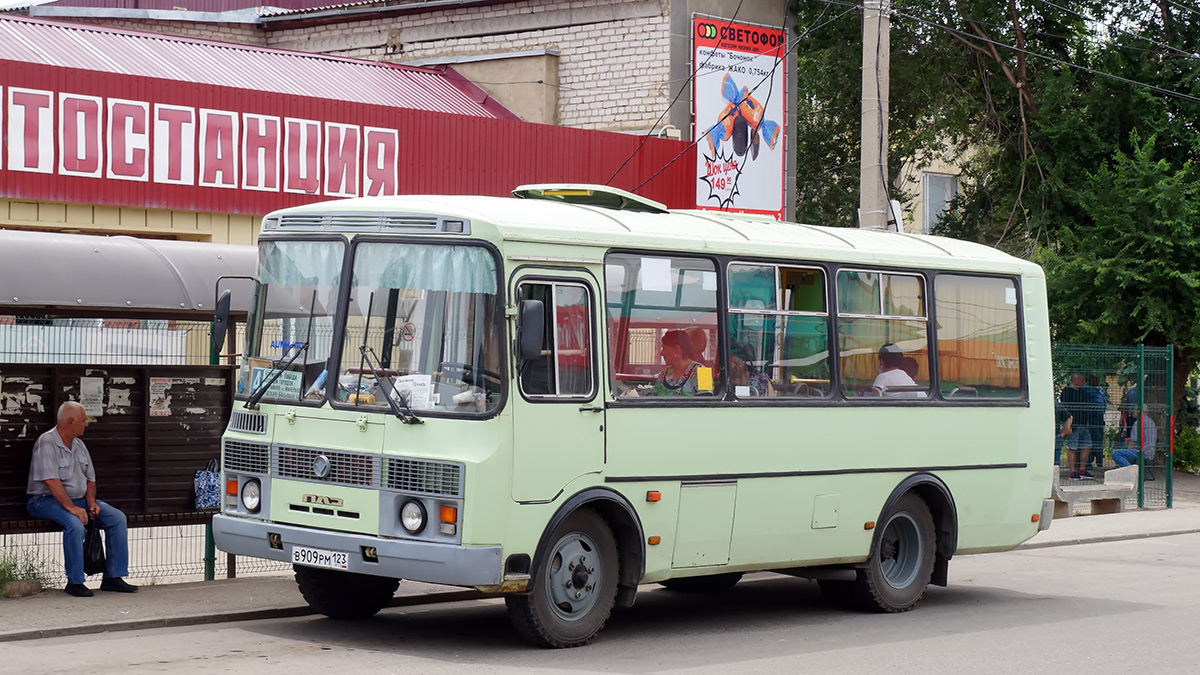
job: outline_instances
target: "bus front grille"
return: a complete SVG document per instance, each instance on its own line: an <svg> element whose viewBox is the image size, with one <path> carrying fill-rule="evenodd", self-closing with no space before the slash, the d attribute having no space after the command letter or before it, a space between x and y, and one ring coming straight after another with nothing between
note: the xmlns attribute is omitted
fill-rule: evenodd
<svg viewBox="0 0 1200 675"><path fill-rule="evenodd" d="M270 450L268 444L251 442L229 439L224 440L223 467L226 471L236 471L248 473L263 474L268 473Z"/></svg>
<svg viewBox="0 0 1200 675"><path fill-rule="evenodd" d="M461 497L463 466L453 463L388 457L386 461L386 469L385 488L410 493L417 493L443 497Z"/></svg>
<svg viewBox="0 0 1200 675"><path fill-rule="evenodd" d="M284 445L278 445L275 449L272 475L287 478L316 481L358 487L378 487L380 474L380 457L375 455L329 450L322 450ZM317 461L322 456L328 461Z"/></svg>

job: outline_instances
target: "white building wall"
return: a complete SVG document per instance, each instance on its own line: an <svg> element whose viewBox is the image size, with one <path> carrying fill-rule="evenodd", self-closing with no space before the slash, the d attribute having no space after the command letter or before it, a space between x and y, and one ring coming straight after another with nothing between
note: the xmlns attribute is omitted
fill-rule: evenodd
<svg viewBox="0 0 1200 675"><path fill-rule="evenodd" d="M268 32L266 46L405 63L422 63L466 57L495 56L540 50L555 50L559 62L558 123L565 126L626 132L649 131L675 94L670 82L669 16L661 3L638 0L630 2L527 0L507 4L424 12L384 18Z"/></svg>

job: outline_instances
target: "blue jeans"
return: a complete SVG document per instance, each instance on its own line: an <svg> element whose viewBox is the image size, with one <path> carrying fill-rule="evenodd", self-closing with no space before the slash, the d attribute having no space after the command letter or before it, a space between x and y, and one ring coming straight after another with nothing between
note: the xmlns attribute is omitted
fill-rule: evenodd
<svg viewBox="0 0 1200 675"><path fill-rule="evenodd" d="M1139 452L1139 450L1127 449L1117 449L1112 451L1112 456L1117 468L1125 467L1137 464Z"/></svg>
<svg viewBox="0 0 1200 675"><path fill-rule="evenodd" d="M68 511L51 495L32 496L27 503L27 509L32 517L54 521L63 527L63 545L67 582L71 584L82 584L86 579L83 569L83 543L87 528L79 518ZM128 548L127 521L124 513L102 501L96 500L100 510L98 521L105 534L106 564L105 578L122 578L128 576ZM86 510L86 502L83 498L72 500L74 504Z"/></svg>

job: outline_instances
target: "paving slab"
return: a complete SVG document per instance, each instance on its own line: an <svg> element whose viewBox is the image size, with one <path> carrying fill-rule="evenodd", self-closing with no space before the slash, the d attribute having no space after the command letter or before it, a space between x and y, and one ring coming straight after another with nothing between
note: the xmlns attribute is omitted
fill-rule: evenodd
<svg viewBox="0 0 1200 675"><path fill-rule="evenodd" d="M0 642L93 633L308 615L313 613L301 596L290 573L286 575L259 576L201 582L141 586L136 594L100 592L98 580L87 585L95 591L94 597L80 598L69 596L60 589L48 589L34 596L0 599ZM403 606L477 599L489 596L470 589L413 582L402 582L390 606Z"/></svg>
<svg viewBox="0 0 1200 675"><path fill-rule="evenodd" d="M0 642L105 632L308 615L313 613L301 596L290 572L202 582L143 585L135 595L97 591L91 599L67 596L61 589L52 589L27 597L0 599ZM1122 513L1071 517L1052 521L1050 529L1039 533L1019 548L1036 548L1200 532L1200 477L1176 473L1174 507L1126 511ZM477 599L491 597L471 589L403 581L390 606L406 606ZM88 585L95 590L100 584L95 580Z"/></svg>

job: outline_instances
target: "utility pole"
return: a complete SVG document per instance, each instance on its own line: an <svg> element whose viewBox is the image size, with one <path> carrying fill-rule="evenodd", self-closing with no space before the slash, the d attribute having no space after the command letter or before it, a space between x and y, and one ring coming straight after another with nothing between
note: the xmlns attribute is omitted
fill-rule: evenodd
<svg viewBox="0 0 1200 675"><path fill-rule="evenodd" d="M888 101L890 57L890 22L886 8L891 0L864 0L863 17L861 120L861 150L859 228L881 230L887 229L890 212L890 207L885 184L887 177Z"/></svg>

